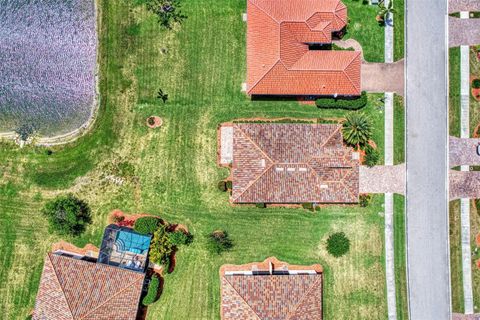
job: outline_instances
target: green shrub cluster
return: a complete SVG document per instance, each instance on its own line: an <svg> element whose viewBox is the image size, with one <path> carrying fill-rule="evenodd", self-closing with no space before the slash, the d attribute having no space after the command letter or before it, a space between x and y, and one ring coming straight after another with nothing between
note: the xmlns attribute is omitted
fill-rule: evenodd
<svg viewBox="0 0 480 320"><path fill-rule="evenodd" d="M219 181L217 186L220 191L225 192L227 191L227 185L226 181L222 180L220 181Z"/></svg>
<svg viewBox="0 0 480 320"><path fill-rule="evenodd" d="M371 200L371 195L367 194L363 194L359 196L359 205L362 207L366 207L370 204Z"/></svg>
<svg viewBox="0 0 480 320"><path fill-rule="evenodd" d="M147 293L143 299L142 302L143 305L147 306L153 303L157 300L158 294L160 287L160 279L158 275L154 274L150 280Z"/></svg>
<svg viewBox="0 0 480 320"><path fill-rule="evenodd" d="M160 224L160 219L156 217L141 217L136 220L134 226L134 230L139 233L144 234L152 234L156 231Z"/></svg>
<svg viewBox="0 0 480 320"><path fill-rule="evenodd" d="M480 79L474 79L472 82L472 87L476 89L479 89L480 87Z"/></svg>
<svg viewBox="0 0 480 320"><path fill-rule="evenodd" d="M169 267L170 261L170 257L174 250L174 246L171 242L168 234L164 225L160 224L157 228L153 235L152 241L150 246L149 257L151 261L157 264L163 264Z"/></svg>
<svg viewBox="0 0 480 320"><path fill-rule="evenodd" d="M369 167L371 167L376 166L380 158L380 155L378 151L369 145L368 144L365 150L366 154L365 155L365 164Z"/></svg>
<svg viewBox="0 0 480 320"><path fill-rule="evenodd" d="M358 110L366 106L368 99L366 92L362 90L360 97L352 99L332 98L320 98L316 100L316 104L318 108L323 108L327 109L334 108L339 109Z"/></svg>
<svg viewBox="0 0 480 320"><path fill-rule="evenodd" d="M348 238L346 236L344 232L339 232L331 234L327 240L327 250L331 255L335 257L339 257L345 255L349 250L350 246L350 242Z"/></svg>
<svg viewBox="0 0 480 320"><path fill-rule="evenodd" d="M305 210L315 211L315 209L313 205L313 203L302 203L302 208L307 209Z"/></svg>
<svg viewBox="0 0 480 320"><path fill-rule="evenodd" d="M186 233L182 231L176 231L174 232L169 234L169 238L171 243L175 246L186 245L190 244L193 240L193 235L189 234L191 233Z"/></svg>
<svg viewBox="0 0 480 320"><path fill-rule="evenodd" d="M41 212L48 220L52 230L64 235L70 235L77 236L84 232L88 224L92 222L90 209L87 203L77 198L71 194L59 196L53 200L46 203Z"/></svg>
<svg viewBox="0 0 480 320"><path fill-rule="evenodd" d="M217 230L210 233L207 237L207 249L212 253L220 254L225 251L228 251L233 247L233 243L228 234L227 231L221 230Z"/></svg>
<svg viewBox="0 0 480 320"><path fill-rule="evenodd" d="M264 203L257 203L254 205L258 208L266 208L266 204Z"/></svg>

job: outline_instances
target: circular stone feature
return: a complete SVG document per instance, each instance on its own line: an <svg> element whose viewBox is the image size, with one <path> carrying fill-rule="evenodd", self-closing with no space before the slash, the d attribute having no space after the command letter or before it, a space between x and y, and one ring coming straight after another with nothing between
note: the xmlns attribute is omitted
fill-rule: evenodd
<svg viewBox="0 0 480 320"><path fill-rule="evenodd" d="M163 119L157 116L151 116L147 118L146 123L149 128L154 128L161 127L163 123Z"/></svg>

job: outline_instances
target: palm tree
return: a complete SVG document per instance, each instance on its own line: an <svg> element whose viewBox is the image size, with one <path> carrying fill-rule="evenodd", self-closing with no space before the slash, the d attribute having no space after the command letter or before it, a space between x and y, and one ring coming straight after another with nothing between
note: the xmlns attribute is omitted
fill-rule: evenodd
<svg viewBox="0 0 480 320"><path fill-rule="evenodd" d="M372 135L372 125L370 120L364 113L352 112L347 115L345 120L343 124L343 133L344 139L346 143L352 146L362 146L367 144L370 139Z"/></svg>
<svg viewBox="0 0 480 320"><path fill-rule="evenodd" d="M396 13L396 11L393 7L393 0L390 0L388 6L385 6L384 1L385 0L383 0L378 3L379 10L377 13L377 17L381 17L379 18L383 21L387 21L389 18L391 14Z"/></svg>

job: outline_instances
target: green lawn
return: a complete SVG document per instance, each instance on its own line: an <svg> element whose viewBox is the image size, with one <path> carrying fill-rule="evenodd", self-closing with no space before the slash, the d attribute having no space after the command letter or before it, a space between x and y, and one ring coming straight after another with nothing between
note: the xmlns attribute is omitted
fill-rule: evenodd
<svg viewBox="0 0 480 320"><path fill-rule="evenodd" d="M464 307L463 287L462 264L461 237L460 207L460 200L450 201L449 211L450 231L450 258L451 286L452 308L453 312L463 313Z"/></svg>
<svg viewBox="0 0 480 320"><path fill-rule="evenodd" d="M404 100L402 96L395 94L394 101L394 164L400 164L405 162L405 115Z"/></svg>
<svg viewBox="0 0 480 320"><path fill-rule="evenodd" d="M470 134L473 136L474 131L477 126L480 125L480 102L475 99L470 92ZM471 75L476 76L474 77L480 78L480 62L477 60L476 49L475 47L470 47L470 71Z"/></svg>
<svg viewBox="0 0 480 320"><path fill-rule="evenodd" d="M460 48L459 47L455 48L450 48L449 53L449 63L450 67L449 74L450 78L449 79L449 133L453 136L460 137Z"/></svg>
<svg viewBox="0 0 480 320"><path fill-rule="evenodd" d="M292 101L251 101L240 91L245 75L245 25L240 16L245 9L245 1L227 0L185 0L183 8L188 17L182 26L172 31L161 30L154 17L141 7L132 7L131 2L101 0L100 73L101 105L95 127L90 133L69 146L52 148L53 154L48 155L45 148L27 147L20 149L8 142L0 143L0 258L0 312L7 319L24 319L33 308L44 256L51 244L61 238L48 232L46 223L39 213L44 202L58 194L71 192L91 203L94 222L80 238L67 240L82 246L90 241L98 246L109 211L117 208L130 212L148 212L160 215L169 221L186 224L195 236L194 244L179 251L175 273L166 276L164 290L159 302L149 308L148 319L219 319L219 287L218 268L225 263L244 263L261 260L273 255L290 263L321 263L325 269L324 298L325 319L386 319L383 217L383 196L376 196L370 207L344 206L330 206L313 213L297 209L262 209L230 206L227 195L216 190L216 182L228 175L227 170L216 167L216 128L219 123L241 117L342 117L349 111L321 110ZM351 13L351 22L357 29L350 31L370 50L369 59L383 60L383 28L370 32L371 25L375 20L372 8L353 1L346 1ZM227 229L235 243L234 250L221 256L211 256L205 249L205 234L219 228ZM363 110L373 119L375 140L383 155L384 126L381 95L369 95L369 105ZM350 253L341 259L333 258L326 253L324 243L329 234L338 230L345 231L352 243ZM109 180L117 165L124 162L132 164L136 175L119 186ZM164 126L158 130L146 129L145 118L153 113L164 118ZM165 105L155 98L159 87L170 96Z"/></svg>
<svg viewBox="0 0 480 320"><path fill-rule="evenodd" d="M384 62L384 28L377 23L376 18L376 14L378 10L378 6L367 5L364 1L358 0L344 0L343 2L347 5L348 9L349 23L347 29L347 33L344 39L352 38L358 41L362 46L365 60L369 62Z"/></svg>
<svg viewBox="0 0 480 320"><path fill-rule="evenodd" d="M396 11L394 15L394 62L404 58L404 31L405 23L404 18L405 20L404 13L404 4L405 0L394 0L394 7Z"/></svg>
<svg viewBox="0 0 480 320"><path fill-rule="evenodd" d="M394 257L395 265L395 273L397 308L397 319L408 319L407 283L406 274L406 260L405 217L405 200L404 196L394 194L394 247L395 253Z"/></svg>
<svg viewBox="0 0 480 320"><path fill-rule="evenodd" d="M472 251L473 254L472 259L472 284L474 307L474 312L480 312L480 309L478 305L478 301L480 301L480 269L476 266L476 262L480 257L480 252L475 253L476 246L475 241L476 237L480 234L480 212L478 208L475 203L480 204L479 200L471 201L470 219Z"/></svg>

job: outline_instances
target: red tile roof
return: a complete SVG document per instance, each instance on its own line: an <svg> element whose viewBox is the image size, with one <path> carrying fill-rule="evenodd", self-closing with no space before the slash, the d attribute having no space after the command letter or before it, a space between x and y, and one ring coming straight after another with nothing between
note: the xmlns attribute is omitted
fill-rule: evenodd
<svg viewBox="0 0 480 320"><path fill-rule="evenodd" d="M319 124L238 124L233 124L234 131L233 138L233 185L232 198L234 203L279 203L283 204L292 203L358 203L359 161L354 159L352 149L344 146L341 130L341 125Z"/></svg>
<svg viewBox="0 0 480 320"><path fill-rule="evenodd" d="M320 265L306 266L295 266L279 261L272 256L263 262L237 266L231 265L225 265L220 269L221 285L221 319L226 320L251 319L263 320L278 319L292 320L301 319L322 319L322 269ZM264 271L258 275L252 275L240 274L244 272L258 271ZM282 276L274 273L278 270L282 271ZM298 274L289 271L297 270Z"/></svg>
<svg viewBox="0 0 480 320"><path fill-rule="evenodd" d="M331 43L332 37L332 32L340 30L345 27L347 19L347 7L339 0L247 0L248 21L247 32L247 92L252 95L359 95L361 91L360 71L361 67L361 57L360 52L350 51L310 51L307 43Z"/></svg>
<svg viewBox="0 0 480 320"><path fill-rule="evenodd" d="M37 296L33 318L35 320L45 319L66 320L87 319L105 320L110 319L135 320L144 279L144 274L101 264L76 259L51 253L45 257L44 267Z"/></svg>

